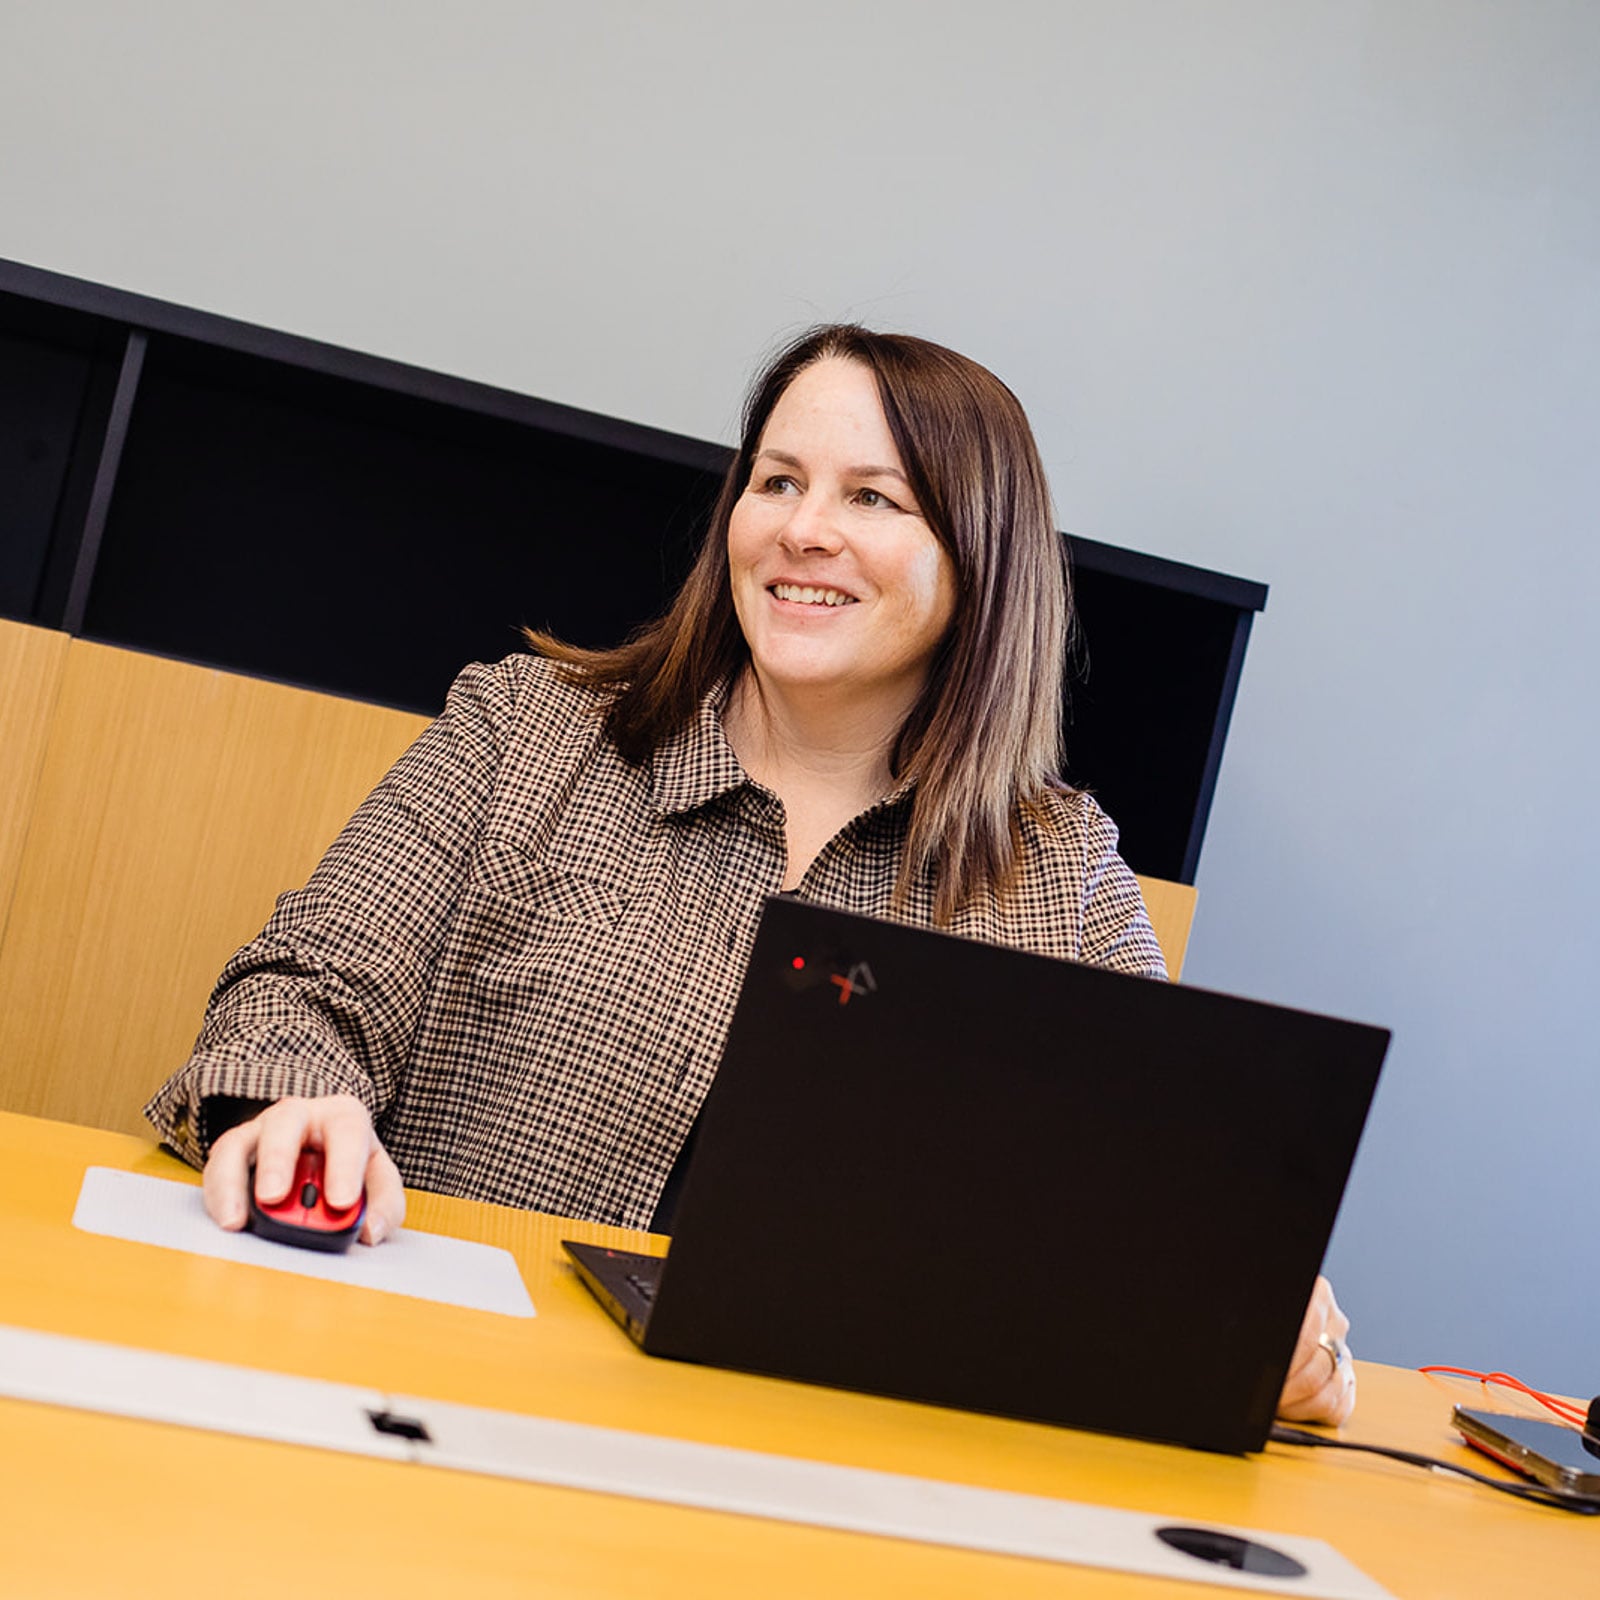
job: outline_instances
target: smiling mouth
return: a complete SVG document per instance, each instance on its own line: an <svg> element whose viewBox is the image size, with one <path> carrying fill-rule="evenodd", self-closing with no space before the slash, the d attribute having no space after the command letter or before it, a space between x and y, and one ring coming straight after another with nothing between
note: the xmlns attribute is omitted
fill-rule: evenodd
<svg viewBox="0 0 1600 1600"><path fill-rule="evenodd" d="M769 592L781 601L825 607L838 607L856 603L856 597L832 588L805 586L786 583L777 583L769 586Z"/></svg>

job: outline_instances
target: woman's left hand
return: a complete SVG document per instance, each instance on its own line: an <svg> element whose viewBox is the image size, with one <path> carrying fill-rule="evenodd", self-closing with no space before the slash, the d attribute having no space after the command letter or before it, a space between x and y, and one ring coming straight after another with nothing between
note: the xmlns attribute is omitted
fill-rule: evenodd
<svg viewBox="0 0 1600 1600"><path fill-rule="evenodd" d="M1328 1279L1319 1275L1304 1318L1289 1373L1278 1402L1277 1413L1283 1420L1342 1424L1352 1414L1356 1398L1356 1379L1346 1339L1351 1323L1338 1306Z"/></svg>

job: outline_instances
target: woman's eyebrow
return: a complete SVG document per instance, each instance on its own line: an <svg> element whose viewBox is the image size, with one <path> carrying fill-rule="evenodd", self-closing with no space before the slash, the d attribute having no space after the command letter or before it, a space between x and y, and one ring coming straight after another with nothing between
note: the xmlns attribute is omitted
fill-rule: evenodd
<svg viewBox="0 0 1600 1600"><path fill-rule="evenodd" d="M892 466L864 464L846 467L846 476L861 477L886 476L894 478L910 487L909 482L904 473Z"/></svg>
<svg viewBox="0 0 1600 1600"><path fill-rule="evenodd" d="M848 466L843 470L846 476L857 477L885 476L895 478L909 487L909 481L901 470L895 467L884 465L861 464ZM764 446L758 453L756 460L770 459L780 464L799 469L804 465L798 458L784 451Z"/></svg>

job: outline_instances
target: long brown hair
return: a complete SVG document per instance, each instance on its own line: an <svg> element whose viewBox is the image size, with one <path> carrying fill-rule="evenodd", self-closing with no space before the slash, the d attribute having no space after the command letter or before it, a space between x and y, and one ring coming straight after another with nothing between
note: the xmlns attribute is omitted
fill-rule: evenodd
<svg viewBox="0 0 1600 1600"><path fill-rule="evenodd" d="M1058 782L1063 681L1071 602L1067 564L1031 428L1015 395L983 366L929 341L836 323L812 329L785 348L757 378L745 406L741 441L724 481L699 555L670 609L615 649L589 651L529 629L530 646L565 665L576 679L613 691L605 712L608 733L624 758L642 765L693 717L705 695L733 679L749 660L728 581L727 536L732 510L747 486L766 423L787 386L809 365L832 356L858 362L874 372L883 409L920 510L953 561L957 577L956 611L921 694L899 731L889 764L896 777L915 779L912 814L897 894L930 869L936 876L935 916L944 923L975 893L1007 891L1017 867L1020 812Z"/></svg>

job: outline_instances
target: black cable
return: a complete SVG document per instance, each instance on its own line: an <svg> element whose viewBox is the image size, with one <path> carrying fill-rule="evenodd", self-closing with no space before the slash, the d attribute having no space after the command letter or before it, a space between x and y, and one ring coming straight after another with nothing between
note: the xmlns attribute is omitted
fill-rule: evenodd
<svg viewBox="0 0 1600 1600"><path fill-rule="evenodd" d="M1523 1484L1496 1479L1452 1462L1400 1449L1327 1437L1280 1425L1272 1426L1268 1438L1273 1441L1292 1445L1331 1448L1370 1453L1419 1467L1446 1471L1515 1497L1582 1515L1600 1515L1600 1497L1588 1496L1537 1484Z"/></svg>

